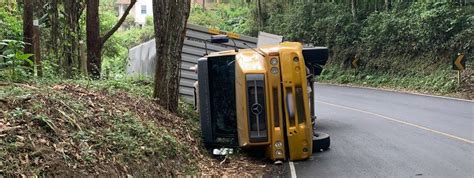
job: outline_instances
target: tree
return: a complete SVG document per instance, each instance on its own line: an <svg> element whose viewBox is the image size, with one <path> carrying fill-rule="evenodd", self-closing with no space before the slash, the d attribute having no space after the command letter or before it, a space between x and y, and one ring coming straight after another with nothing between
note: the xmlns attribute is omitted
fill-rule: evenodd
<svg viewBox="0 0 474 178"><path fill-rule="evenodd" d="M156 68L154 80L155 84L154 89L154 98L156 98L158 103L172 112L176 112L178 108L179 90L181 55L186 29L186 25L190 10L190 0L153 0L154 30L155 28L156 56Z"/></svg>
<svg viewBox="0 0 474 178"><path fill-rule="evenodd" d="M258 18L257 16L258 22L258 29L259 31L262 30L263 24L262 5L261 0L258 0L256 1L257 5L257 14Z"/></svg>
<svg viewBox="0 0 474 178"><path fill-rule="evenodd" d="M351 10L353 18L356 19L356 0L351 0Z"/></svg>
<svg viewBox="0 0 474 178"><path fill-rule="evenodd" d="M50 37L50 41L51 47L49 51L50 55L57 56L59 41L58 42L59 27L58 18L59 20L58 7L58 0L51 0L50 7L50 14L49 16L51 24Z"/></svg>
<svg viewBox="0 0 474 178"><path fill-rule="evenodd" d="M33 34L34 36L33 29L33 4L31 0L23 0L24 5L23 16L23 38L25 43L24 52L26 54L32 54L34 53L33 48ZM31 66L27 63L24 64L26 65L32 69L33 66Z"/></svg>
<svg viewBox="0 0 474 178"><path fill-rule="evenodd" d="M80 17L84 8L83 5L85 4L80 2L83 0L66 0L63 2L64 6L64 11L65 11L64 15L66 22L65 34L64 39L68 42L63 44L65 56L60 62L60 66L64 72L66 78L71 78L73 73L74 66L79 69L80 65L80 58L78 45L80 40L80 27L79 23Z"/></svg>
<svg viewBox="0 0 474 178"><path fill-rule="evenodd" d="M101 66L101 54L103 47L105 43L119 28L125 20L132 8L135 4L137 0L131 0L130 4L127 8L122 16L112 29L111 29L101 37L100 34L99 9L99 0L87 0L86 28L87 42L87 70L89 74L92 78L96 79L100 78Z"/></svg>
<svg viewBox="0 0 474 178"><path fill-rule="evenodd" d="M385 0L385 8L387 11L391 9L391 0Z"/></svg>

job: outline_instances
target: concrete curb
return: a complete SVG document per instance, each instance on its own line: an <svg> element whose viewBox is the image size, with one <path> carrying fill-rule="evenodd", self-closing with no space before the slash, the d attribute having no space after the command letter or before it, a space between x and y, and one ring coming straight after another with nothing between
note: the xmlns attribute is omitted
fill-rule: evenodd
<svg viewBox="0 0 474 178"><path fill-rule="evenodd" d="M344 87L354 88L365 89L376 90L380 91L391 92L407 94L416 95L421 96L438 98L445 99L461 101L466 102L474 103L474 100L470 100L466 99L456 98L443 96L439 96L426 94L403 91L392 89L377 88L371 87L359 86L355 86L340 84L325 83L315 82L316 84L323 85L335 86Z"/></svg>

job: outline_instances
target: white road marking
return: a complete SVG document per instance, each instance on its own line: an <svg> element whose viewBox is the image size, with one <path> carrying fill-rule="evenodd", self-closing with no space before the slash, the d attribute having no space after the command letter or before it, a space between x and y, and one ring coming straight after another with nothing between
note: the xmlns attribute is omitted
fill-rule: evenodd
<svg viewBox="0 0 474 178"><path fill-rule="evenodd" d="M289 163L289 165L291 174L291 178L297 178L295 169L294 164L291 160Z"/></svg>
<svg viewBox="0 0 474 178"><path fill-rule="evenodd" d="M432 129L422 126L404 121L403 121L393 118L379 114L354 108L349 107L331 103L320 101L315 101L317 102L328 105L341 108L359 112L371 115L377 116L384 119L406 125L414 127L420 129L424 130L441 135L445 136L449 138L461 141L472 144L474 144L474 141L468 139L453 135L443 132Z"/></svg>

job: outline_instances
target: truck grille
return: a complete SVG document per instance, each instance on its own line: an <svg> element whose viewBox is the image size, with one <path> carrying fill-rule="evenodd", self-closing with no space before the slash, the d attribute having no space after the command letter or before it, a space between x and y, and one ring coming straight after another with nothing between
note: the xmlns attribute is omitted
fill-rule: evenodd
<svg viewBox="0 0 474 178"><path fill-rule="evenodd" d="M249 138L250 142L266 142L268 139L267 121L267 117L265 101L265 82L263 74L246 74L247 92L247 99L249 126Z"/></svg>

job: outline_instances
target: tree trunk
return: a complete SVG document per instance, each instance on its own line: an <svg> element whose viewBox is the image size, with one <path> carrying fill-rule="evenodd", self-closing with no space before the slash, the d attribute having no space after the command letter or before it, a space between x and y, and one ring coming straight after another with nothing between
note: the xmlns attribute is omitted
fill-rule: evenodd
<svg viewBox="0 0 474 178"><path fill-rule="evenodd" d="M58 40L59 28L58 23L59 25L58 16L58 0L53 0L51 1L50 18L51 25L50 36L50 40L51 38L50 44L51 46L47 48L50 55L51 56L55 56L53 57L58 58L58 45L59 47ZM59 58L58 61L58 66L61 66L59 62Z"/></svg>
<svg viewBox="0 0 474 178"><path fill-rule="evenodd" d="M40 27L38 26L34 26L34 46L34 53L35 63L37 74L37 76L42 77L43 75L42 65L41 58L40 40L41 33L40 31Z"/></svg>
<svg viewBox="0 0 474 178"><path fill-rule="evenodd" d="M352 15L354 20L356 20L356 0L351 0L351 9Z"/></svg>
<svg viewBox="0 0 474 178"><path fill-rule="evenodd" d="M63 70L65 70L65 78L71 78L74 72L74 69L78 70L79 66L80 56L78 48L80 28L79 21L81 13L81 4L82 3L70 0L65 0L64 5L65 15L67 27L65 37L65 39L69 42L64 44L65 60L63 63Z"/></svg>
<svg viewBox="0 0 474 178"><path fill-rule="evenodd" d="M86 26L87 44L87 64L88 74L94 79L100 79L101 55L101 49L99 15L99 0L87 0Z"/></svg>
<svg viewBox="0 0 474 178"><path fill-rule="evenodd" d="M391 0L385 0L385 8L388 12L391 8L392 4Z"/></svg>
<svg viewBox="0 0 474 178"><path fill-rule="evenodd" d="M257 8L258 24L258 30L261 31L263 26L262 8L261 4L261 0L257 0L256 3L257 1Z"/></svg>
<svg viewBox="0 0 474 178"><path fill-rule="evenodd" d="M101 70L101 52L105 43L119 28L125 20L132 8L136 2L136 0L131 0L131 2L119 20L112 29L110 29L102 38L100 35L99 10L99 0L87 0L86 28L87 38L87 66L88 74L94 79L99 79Z"/></svg>
<svg viewBox="0 0 474 178"><path fill-rule="evenodd" d="M157 59L154 81L155 79L154 94L154 98L156 98L158 103L172 112L177 112L178 108L180 72L181 55L186 29L186 25L190 10L190 0L153 0L153 7L154 23L156 47L156 61Z"/></svg>
<svg viewBox="0 0 474 178"><path fill-rule="evenodd" d="M23 41L26 43L24 49L24 53L27 54L34 54L33 47L33 5L31 0L23 0L24 5L23 14ZM29 67L32 72L32 66L29 65L29 64L25 62L25 65ZM33 57L29 58L33 60Z"/></svg>

